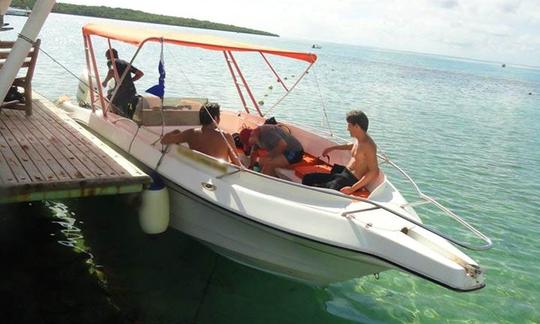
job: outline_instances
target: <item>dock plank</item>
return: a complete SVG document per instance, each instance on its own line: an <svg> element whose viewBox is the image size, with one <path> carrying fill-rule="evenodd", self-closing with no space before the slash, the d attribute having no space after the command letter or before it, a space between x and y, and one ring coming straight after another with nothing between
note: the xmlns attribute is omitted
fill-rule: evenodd
<svg viewBox="0 0 540 324"><path fill-rule="evenodd" d="M16 177L11 170L8 164L8 163L0 150L0 184L5 186L6 185L15 184L17 183L17 179Z"/></svg>
<svg viewBox="0 0 540 324"><path fill-rule="evenodd" d="M67 128L73 135L78 137L80 141L86 145L95 155L99 156L104 163L110 168L120 175L128 175L128 172L115 160L121 156L116 152L113 157L109 155L102 149L107 146L99 140L96 136L90 134L90 138L80 134L80 130L84 128L76 124L74 127Z"/></svg>
<svg viewBox="0 0 540 324"><path fill-rule="evenodd" d="M58 152L51 152L43 145L41 141L44 137L40 130L36 128L32 129L28 126L33 125L28 122L28 118L25 118L19 115L10 116L11 121L18 127L19 131L22 132L30 144L38 153L50 169L59 180L65 180L71 178L67 169L65 169L72 165L65 160L63 160L61 164L61 154ZM58 153L55 156L54 153ZM53 178L47 177L49 179Z"/></svg>
<svg viewBox="0 0 540 324"><path fill-rule="evenodd" d="M20 160L16 150L13 149L12 145L15 146L15 141L7 128L2 124L0 124L0 149L11 170L15 176L18 183L26 183L32 181L32 178L28 173ZM23 151L20 155L21 158L29 159Z"/></svg>
<svg viewBox="0 0 540 324"><path fill-rule="evenodd" d="M70 136L70 133L66 133L64 129L58 124L56 119L48 115L41 110L48 108L43 108L41 109L36 109L35 114L40 116L51 126L49 130L53 135L53 137L49 139L53 145L56 144L63 144L67 147L70 152L74 154L93 175L99 177L107 177L107 171L99 167L96 157L87 154L79 148L80 144L79 142Z"/></svg>
<svg viewBox="0 0 540 324"><path fill-rule="evenodd" d="M9 128L11 132L21 148L28 156L34 165L41 175L39 180L51 180L58 179L54 173L31 143L27 139L25 134L22 133L19 128L19 122L15 121L14 115L7 115L8 118L4 118L0 123L2 123Z"/></svg>
<svg viewBox="0 0 540 324"><path fill-rule="evenodd" d="M56 120L57 124L60 125L75 138L78 140L79 145L79 149L84 150L88 155L93 157L99 166L103 169L108 170L107 175L112 176L123 175L127 175L125 169L121 166L109 156L94 143L80 133L80 131L76 128L80 128L80 126L72 126L68 124L62 122L59 117L47 109L41 110L49 115L48 116Z"/></svg>
<svg viewBox="0 0 540 324"><path fill-rule="evenodd" d="M49 128L45 127L42 120L38 120L34 118L30 118L29 121L37 131L38 129L42 135L39 138L45 148L56 157L57 161L63 165L65 170L72 179L89 178L93 178L94 174L85 166L69 148L69 147L55 139L55 135L49 131ZM33 107L37 109L37 105Z"/></svg>

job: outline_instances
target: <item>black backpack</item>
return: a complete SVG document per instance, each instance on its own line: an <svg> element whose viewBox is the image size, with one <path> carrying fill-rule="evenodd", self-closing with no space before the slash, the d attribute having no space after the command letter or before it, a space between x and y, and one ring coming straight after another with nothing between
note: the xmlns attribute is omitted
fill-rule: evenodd
<svg viewBox="0 0 540 324"><path fill-rule="evenodd" d="M24 102L24 95L21 93L19 91L17 86L12 85L8 91L4 99L4 102L17 101L22 102L20 103Z"/></svg>

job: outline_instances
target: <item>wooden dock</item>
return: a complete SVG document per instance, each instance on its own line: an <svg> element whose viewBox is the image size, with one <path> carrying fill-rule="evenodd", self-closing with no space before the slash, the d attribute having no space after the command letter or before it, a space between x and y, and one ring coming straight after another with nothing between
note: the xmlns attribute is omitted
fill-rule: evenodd
<svg viewBox="0 0 540 324"><path fill-rule="evenodd" d="M18 202L48 199L70 198L123 193L140 192L152 179L93 135L70 118L62 111L44 97L34 93L33 100L33 115L28 117L20 110L2 109L0 113L0 203Z"/></svg>

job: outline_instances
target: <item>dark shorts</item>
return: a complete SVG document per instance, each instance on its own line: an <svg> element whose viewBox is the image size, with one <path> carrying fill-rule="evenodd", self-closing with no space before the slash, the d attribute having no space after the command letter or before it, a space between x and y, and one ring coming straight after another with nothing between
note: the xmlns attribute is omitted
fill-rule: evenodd
<svg viewBox="0 0 540 324"><path fill-rule="evenodd" d="M118 109L116 113L124 117L128 118L132 118L137 106L139 100L139 96L135 96L124 98L115 99L113 103Z"/></svg>
<svg viewBox="0 0 540 324"><path fill-rule="evenodd" d="M306 174L302 180L302 183L306 185L326 188L333 189L338 191L344 187L353 186L358 180L354 174L350 170L343 166L337 164L333 166L331 173L314 173Z"/></svg>
<svg viewBox="0 0 540 324"><path fill-rule="evenodd" d="M289 164L293 164L298 162L302 160L303 158L303 154L304 154L303 150L295 151L284 150L283 154L289 163Z"/></svg>

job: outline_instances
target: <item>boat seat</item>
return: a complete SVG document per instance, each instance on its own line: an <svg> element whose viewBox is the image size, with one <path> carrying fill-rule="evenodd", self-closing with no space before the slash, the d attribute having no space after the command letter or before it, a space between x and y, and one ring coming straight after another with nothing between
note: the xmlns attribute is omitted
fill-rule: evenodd
<svg viewBox="0 0 540 324"><path fill-rule="evenodd" d="M28 116L32 115L32 80L38 55L41 39L37 39L32 46L21 66L18 76L13 80L13 86L24 89L24 95L23 100L13 100L8 102L4 102L0 105L0 109L4 108L13 109L25 110L26 115ZM3 67L15 43L14 41L0 41L0 69ZM25 69L25 72L21 74Z"/></svg>
<svg viewBox="0 0 540 324"><path fill-rule="evenodd" d="M291 165L289 168L277 168L276 173L279 178L302 184L302 180L305 175L311 173L330 173L332 169L331 165L309 154L305 153L302 161ZM364 187L349 195L362 198L368 198L373 190L369 190ZM372 185L368 187L378 188L384 181L384 175L381 170L376 181L374 181L375 186Z"/></svg>
<svg viewBox="0 0 540 324"><path fill-rule="evenodd" d="M294 170L293 169L283 168L277 168L275 171L277 175L279 178L293 182L300 183L302 182L302 179L296 175Z"/></svg>
<svg viewBox="0 0 540 324"><path fill-rule="evenodd" d="M302 160L289 166L288 168L277 168L276 173L278 177L286 180L294 182L301 183L303 175L299 175L296 170L299 168L307 166L316 164L318 161L318 159L312 155L308 154L309 153L304 153ZM267 151L260 149L258 152L259 156L263 156L267 155Z"/></svg>
<svg viewBox="0 0 540 324"><path fill-rule="evenodd" d="M160 126L163 124L167 126L200 125L199 112L203 105L209 101L205 98L165 98L163 104L163 113L161 110L161 99L155 96L147 95L142 97L138 104L132 120L143 126Z"/></svg>

